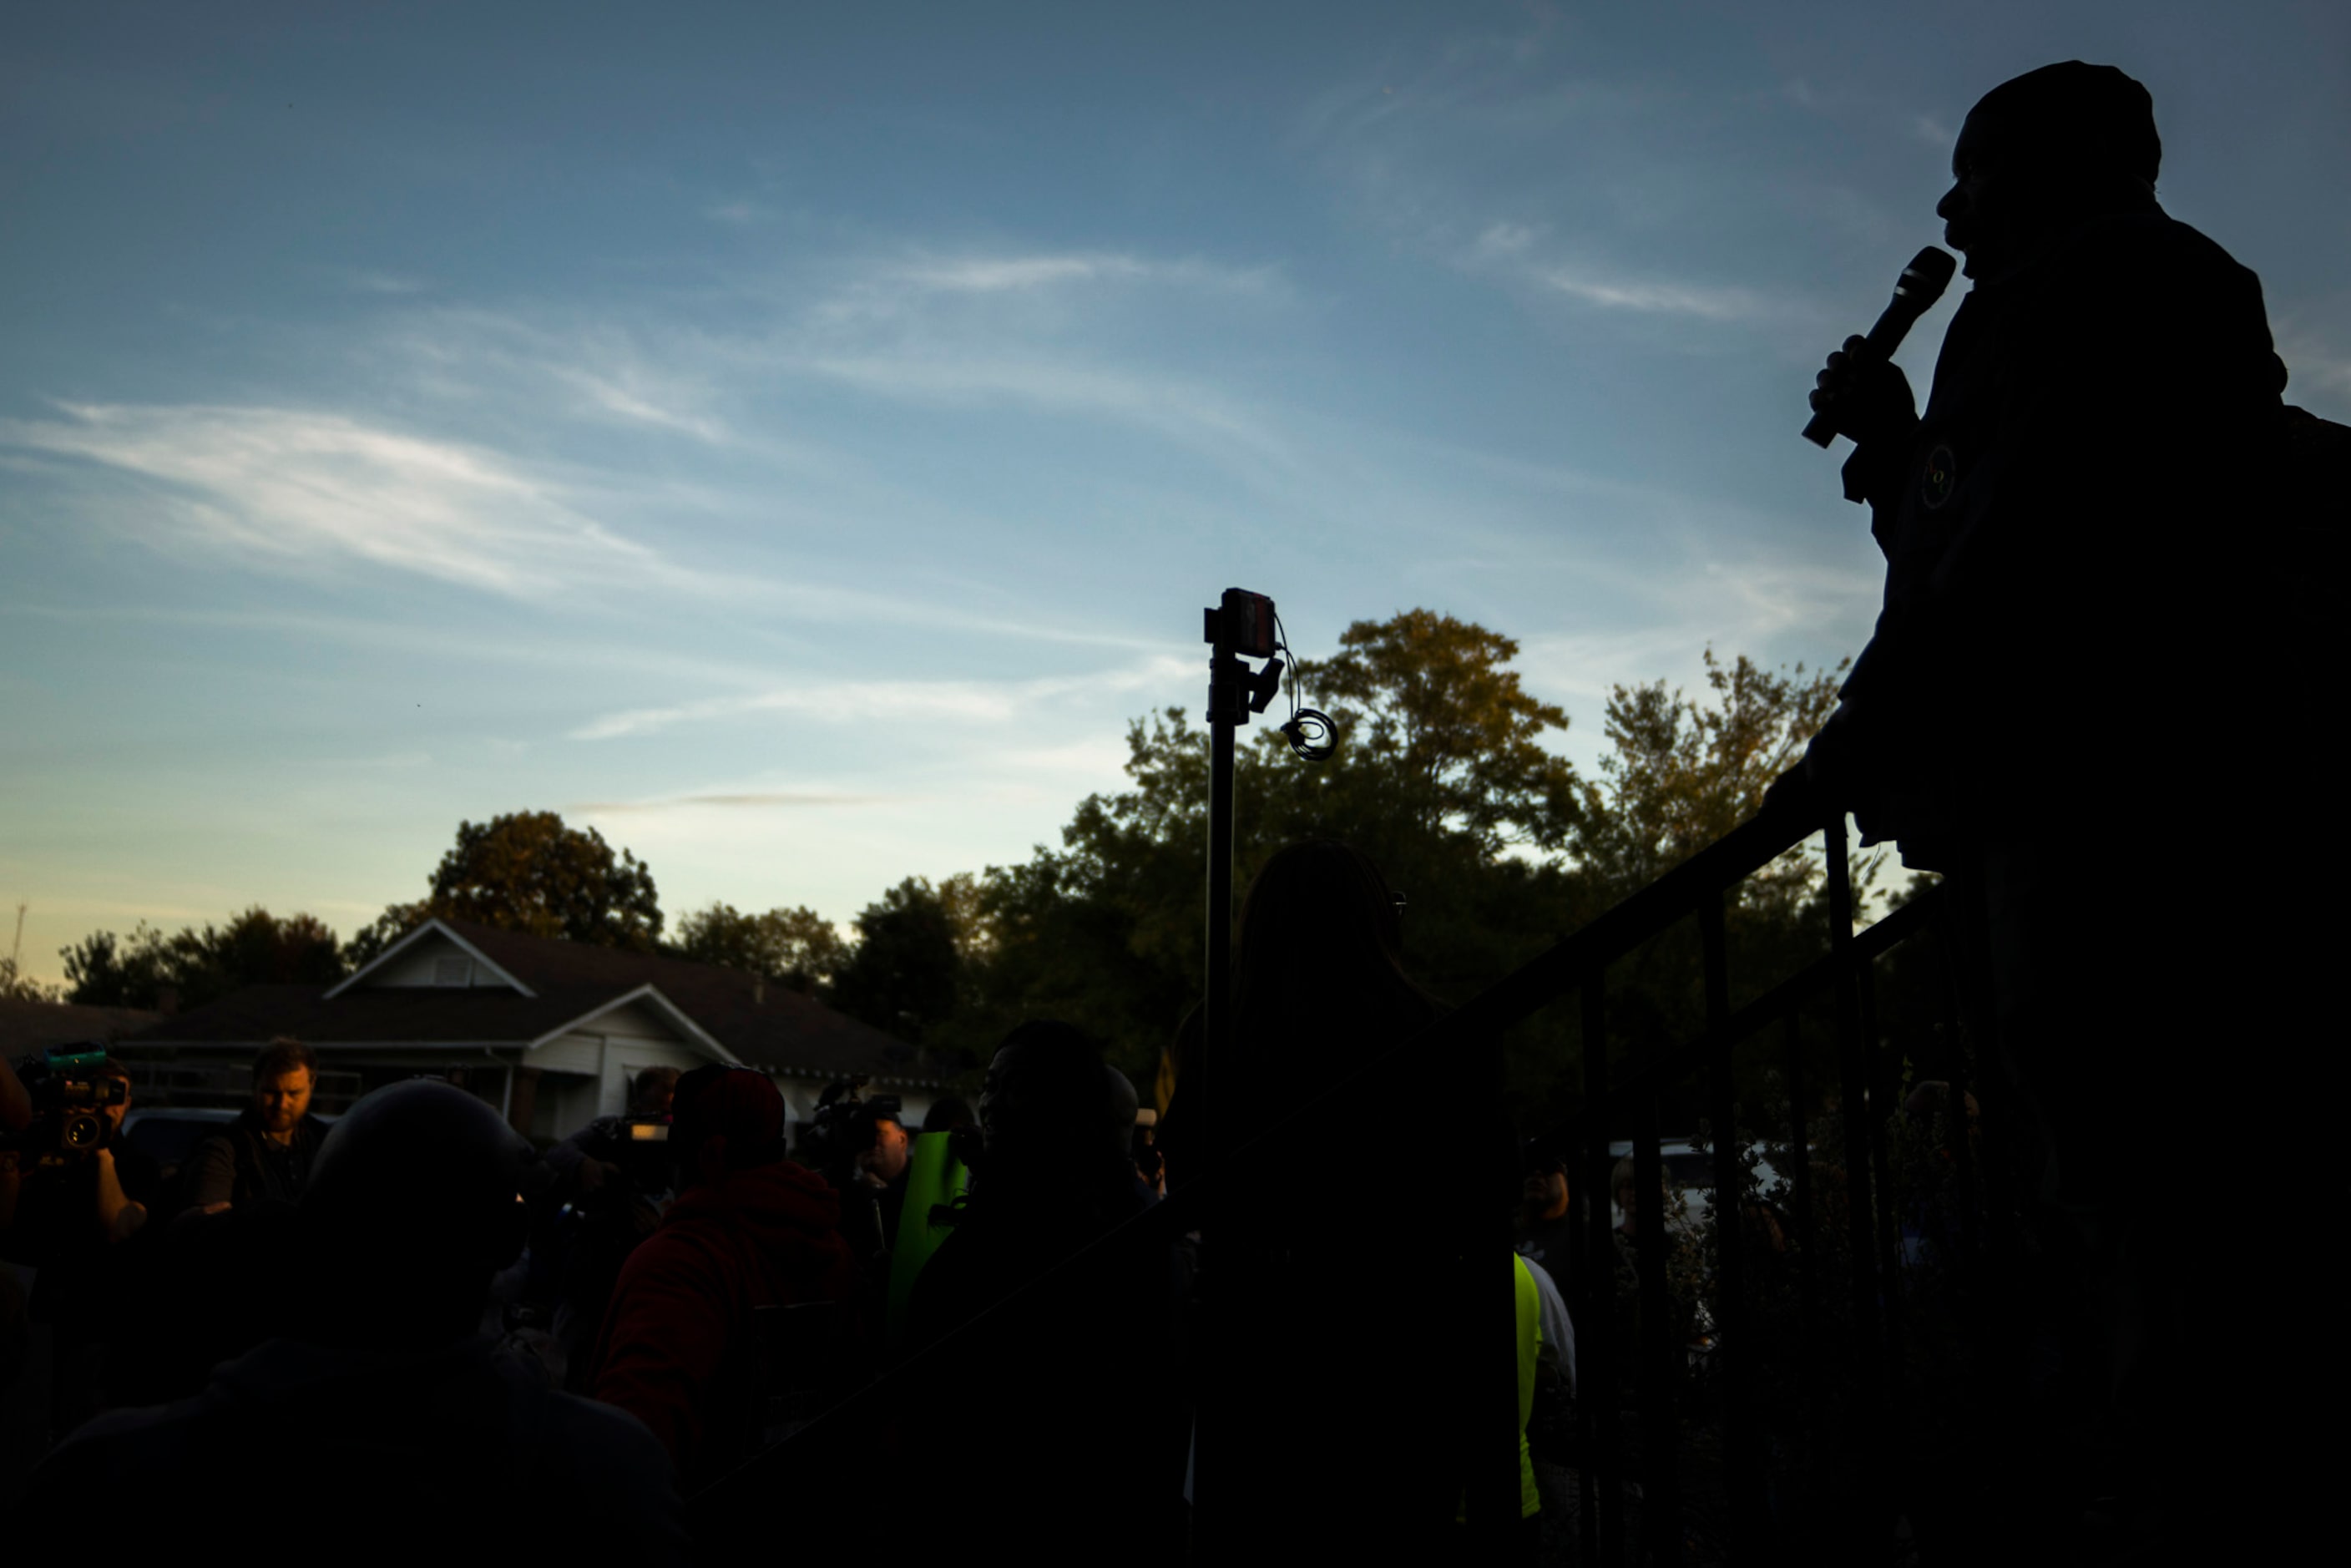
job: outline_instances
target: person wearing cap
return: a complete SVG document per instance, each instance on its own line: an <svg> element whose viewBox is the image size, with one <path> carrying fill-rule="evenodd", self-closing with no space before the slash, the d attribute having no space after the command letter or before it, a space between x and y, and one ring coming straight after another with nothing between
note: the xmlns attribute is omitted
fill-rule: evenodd
<svg viewBox="0 0 2351 1568"><path fill-rule="evenodd" d="M851 1255L839 1232L840 1200L820 1176L785 1157L785 1105L775 1085L758 1071L713 1065L689 1071L676 1082L670 1140L682 1189L656 1230L629 1256L612 1292L590 1375L595 1397L638 1416L666 1448L675 1473L689 1492L757 1452L764 1442L767 1400L755 1315L761 1308L849 1299L857 1283Z"/></svg>
<svg viewBox="0 0 2351 1568"><path fill-rule="evenodd" d="M859 1104L849 1124L851 1154L838 1186L841 1194L843 1232L860 1260L870 1263L885 1256L894 1247L911 1158L911 1139L894 1100L867 1100Z"/></svg>
<svg viewBox="0 0 2351 1568"><path fill-rule="evenodd" d="M2010 1449L2078 1426L2081 1449L2109 1456L2066 1483L2133 1496L2121 1513L2183 1519L2231 1490L2194 1470L2209 1433L2286 1429L2249 1394L2263 1381L2199 1353L2202 1343L2272 1342L2259 1320L2302 1321L2273 1291L2240 1291L2179 1244L2241 1227L2219 1191L2163 1182L2149 1160L2273 1115L2257 1084L2291 1080L2304 1103L2330 1103L2314 987L2330 967L2319 922L2240 917L2297 906L2306 887L2336 885L2312 753L2284 744L2310 720L2311 675L2292 654L2283 506L2286 370L2274 350L2259 280L2215 242L2168 214L2155 193L2162 151L2148 90L2117 68L2071 60L2026 73L1988 92L1965 119L1938 212L1973 285L1949 324L1923 414L1898 371L1845 349L1829 358L1813 403L1857 444L1843 476L1887 560L1882 614L1801 771L1774 790L1856 816L1865 842L1897 841L1905 865L1948 874L1968 981L1998 1028L1980 1071L2031 1118L2045 1159L2035 1221L2051 1256L2081 1260L2070 1290L2104 1340L2059 1383L2089 1391L2080 1409L2039 1411ZM2308 852L2284 856L2252 838L2192 839L2207 828L2250 834L2271 823L2312 837ZM2216 1061L2220 1040L2260 1040L2285 1059L2258 1072ZM2280 1257L2297 1245L2292 1227L2265 1216L2253 1256ZM2130 1538L2189 1540L2193 1532L2146 1521ZM2335 1178L2309 1139L2312 1183Z"/></svg>
<svg viewBox="0 0 2351 1568"><path fill-rule="evenodd" d="M1524 1197L1517 1219L1515 1240L1516 1250L1540 1266L1562 1292L1570 1289L1570 1251L1575 1222L1565 1161L1558 1153L1530 1143L1527 1153Z"/></svg>

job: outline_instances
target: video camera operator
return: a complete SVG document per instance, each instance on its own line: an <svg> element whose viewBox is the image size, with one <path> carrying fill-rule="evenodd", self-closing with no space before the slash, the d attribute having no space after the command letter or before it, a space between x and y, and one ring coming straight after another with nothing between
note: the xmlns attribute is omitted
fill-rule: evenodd
<svg viewBox="0 0 2351 1568"><path fill-rule="evenodd" d="M155 1162L119 1141L120 1129L130 1104L130 1071L99 1043L57 1049L26 1059L8 1076L26 1117L20 1126L0 1136L0 1257L38 1270L26 1306L31 1325L48 1328L52 1359L50 1430L58 1437L99 1409L104 1347L119 1326L115 1308L126 1293L116 1287L123 1272L120 1247L143 1228L161 1179Z"/></svg>
<svg viewBox="0 0 2351 1568"><path fill-rule="evenodd" d="M566 1388L580 1395L590 1393L594 1349L615 1281L631 1252L654 1231L678 1184L670 1138L677 1069L663 1066L645 1069L632 1081L627 1113L597 1118L548 1152L545 1162L550 1183L535 1213L528 1296L552 1306L548 1325L563 1356Z"/></svg>

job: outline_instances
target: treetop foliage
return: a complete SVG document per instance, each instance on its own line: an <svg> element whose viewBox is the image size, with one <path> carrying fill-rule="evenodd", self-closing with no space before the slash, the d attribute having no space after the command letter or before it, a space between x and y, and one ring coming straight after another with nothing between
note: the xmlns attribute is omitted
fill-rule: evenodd
<svg viewBox="0 0 2351 1568"><path fill-rule="evenodd" d="M152 1009L161 1006L166 986L175 991L181 1007L199 1007L244 987L259 984L330 984L349 972L334 930L313 915L298 913L281 918L256 905L231 918L224 926L188 927L170 936L141 921L126 939L108 931L96 932L63 952L67 1000L78 1004Z"/></svg>
<svg viewBox="0 0 2351 1568"><path fill-rule="evenodd" d="M1414 609L1383 622L1357 621L1342 632L1339 654L1313 669L1311 688L1324 699L1348 748L1379 756L1384 782L1411 790L1400 803L1416 815L1423 831L1464 832L1489 857L1510 845L1531 845L1553 853L1566 847L1581 805L1573 768L1542 745L1549 732L1566 730L1569 720L1562 708L1533 699L1508 664L1519 652L1515 639L1424 609Z"/></svg>
<svg viewBox="0 0 2351 1568"><path fill-rule="evenodd" d="M806 995L816 995L827 986L847 953L847 945L832 924L807 906L774 909L762 914L746 914L721 901L681 918L674 951L694 961L723 966L764 977Z"/></svg>
<svg viewBox="0 0 2351 1568"><path fill-rule="evenodd" d="M1611 748L1601 764L1602 780L1584 782L1573 852L1588 875L1621 898L1722 837L1756 812L1770 784L1794 764L1836 706L1839 681L1851 661L1809 679L1802 664L1779 675L1764 672L1741 653L1727 667L1710 647L1703 656L1713 703L1702 704L1662 682L1614 687L1604 712L1604 733ZM1808 875L1801 862L1782 862L1747 891L1750 897L1768 885L1783 893Z"/></svg>
<svg viewBox="0 0 2351 1568"><path fill-rule="evenodd" d="M353 960L364 963L427 917L467 920L530 935L643 951L658 948L664 920L651 871L625 849L616 854L595 829L569 829L555 812L517 812L479 823L460 821L455 841L433 873L424 900L392 905L352 940Z"/></svg>

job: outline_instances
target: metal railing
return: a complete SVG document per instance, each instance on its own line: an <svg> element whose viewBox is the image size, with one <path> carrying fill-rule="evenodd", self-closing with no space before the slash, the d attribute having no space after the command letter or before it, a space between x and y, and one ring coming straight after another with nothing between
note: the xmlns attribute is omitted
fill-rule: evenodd
<svg viewBox="0 0 2351 1568"><path fill-rule="evenodd" d="M1583 1107L1556 1134L1575 1149L1589 1223L1569 1272L1581 1385L1583 1561L1618 1564L1631 1543L1646 1562L1677 1563L1683 1549L1673 1370L1685 1347L1671 1337L1659 1146L1660 1107L1682 1079L1702 1078L1713 1129L1718 1320L1723 1386L1723 1468L1729 1497L1725 1555L1738 1562L1778 1561L1786 1544L1768 1511L1741 1218L1733 1050L1778 1023L1782 1029L1794 1168L1789 1173L1797 1263L1808 1321L1822 1315L1828 1281L1818 1265L1818 1208L1799 1009L1825 993L1833 998L1844 1136L1841 1151L1850 1269L1844 1353L1846 1441L1865 1471L1851 1494L1853 1515L1832 1527L1893 1542L1894 1501L1883 1462L1898 1389L1902 1329L1897 1220L1891 1205L1872 1198L1887 1188L1886 1121L1898 1088L1884 1052L1872 1049L1874 962L1937 922L1959 936L1949 889L1936 887L1857 931L1845 821L1793 791L1417 1034L1365 1059L1347 1082L1294 1110L1144 1214L1100 1238L958 1329L892 1366L796 1434L710 1486L693 1501L705 1540L765 1536L794 1492L820 1493L820 1465L794 1468L866 1427L938 1356L975 1345L1024 1295L1100 1256L1138 1227L1179 1236L1222 1198L1249 1192L1246 1171L1360 1082L1443 1054L1499 1051L1504 1032L1571 992L1579 994ZM1737 884L1816 834L1823 841L1829 950L1743 1006L1731 1007L1725 906ZM1609 967L1693 915L1700 932L1706 1023L1694 1039L1646 1038L1621 1078L1608 1061ZM1608 1131L1620 1117L1633 1124L1638 1209L1635 1245L1642 1346L1613 1345L1613 1303L1604 1294L1615 1244L1605 1198L1611 1170ZM1631 1349L1640 1390L1640 1542L1625 1539L1627 1476L1618 1398ZM1978 1207L1998 1223L2001 1193L1959 1206L1963 1259L1979 1244ZM1943 1074L1951 1105L1965 1105L1970 1088L1955 1051ZM1970 1137L1959 1137L1956 1156L1965 1191L1982 1186ZM1465 1214L1465 1235L1482 1237L1490 1225ZM1998 1103L1984 1094L1987 1134Z"/></svg>
<svg viewBox="0 0 2351 1568"><path fill-rule="evenodd" d="M1777 1560L1789 1543L1766 1506L1762 1412L1757 1406L1758 1316L1747 1271L1751 1248L1742 1231L1745 1181L1734 1069L1735 1048L1779 1024L1792 1158L1787 1178L1803 1323L1818 1324L1825 1307L1813 1144L1800 1009L1826 992L1833 998L1843 1148L1824 1151L1842 1169L1849 1262L1844 1370L1849 1451L1862 1465L1834 1553L1842 1560L1871 1535L1892 1543L1896 1503L1884 1460L1895 1430L1902 1359L1901 1240L1890 1190L1886 1124L1901 1092L1888 1053L1875 1048L1873 967L1893 947L1940 923L1952 936L1953 897L1938 885L1858 931L1844 812L1821 822L1793 802L1750 820L1480 996L1440 1026L1457 1040L1497 1033L1572 990L1581 1001L1583 1108L1549 1140L1572 1160L1583 1195L1569 1291L1579 1364L1580 1530L1583 1562L1618 1564L1632 1546L1646 1563L1679 1563L1685 1543L1676 1401L1683 1346L1673 1335L1659 1145L1662 1112L1686 1080L1702 1083L1713 1157L1713 1311L1722 1396L1721 1464L1729 1504L1721 1555L1740 1563ZM1724 908L1738 883L1818 832L1824 851L1829 952L1733 1010ZM1609 1063L1608 967L1691 916L1699 926L1706 1023L1693 1040L1642 1039L1629 1073L1615 1079ZM1639 1346L1617 1345L1610 1127L1632 1125ZM1629 1542L1620 1394L1628 1375L1638 1385L1640 1541ZM1978 1152L1963 1135L1953 1145L1961 1193L1955 1268L1974 1261ZM1970 1092L1960 1051L1950 1051L1943 1076L1949 1103L1963 1107ZM1997 1200L1980 1207L1995 1218L2006 1210Z"/></svg>

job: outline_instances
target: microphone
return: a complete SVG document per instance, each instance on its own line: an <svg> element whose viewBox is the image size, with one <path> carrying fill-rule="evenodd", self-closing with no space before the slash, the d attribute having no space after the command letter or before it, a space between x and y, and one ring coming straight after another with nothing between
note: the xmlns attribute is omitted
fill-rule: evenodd
<svg viewBox="0 0 2351 1568"><path fill-rule="evenodd" d="M1921 250L1905 268L1896 285L1892 299L1868 333L1855 357L1865 353L1880 362L1889 359L1917 319L1941 298L1956 270L1957 261L1949 253L1931 246ZM1817 446L1827 448L1835 435L1832 415L1824 412L1813 415L1802 434Z"/></svg>

